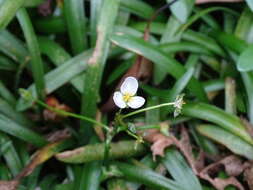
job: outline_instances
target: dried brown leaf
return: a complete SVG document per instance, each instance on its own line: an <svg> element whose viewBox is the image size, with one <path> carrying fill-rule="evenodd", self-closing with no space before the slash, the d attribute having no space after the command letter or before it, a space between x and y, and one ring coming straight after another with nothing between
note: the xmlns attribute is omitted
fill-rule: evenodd
<svg viewBox="0 0 253 190"><path fill-rule="evenodd" d="M54 131L54 132L48 134L46 137L47 140L52 143L65 139L69 138L71 135L71 134L70 130L66 128L66 129Z"/></svg>
<svg viewBox="0 0 253 190"><path fill-rule="evenodd" d="M0 190L16 190L19 184L19 181L17 180L13 180L11 181L0 181Z"/></svg>
<svg viewBox="0 0 253 190"><path fill-rule="evenodd" d="M242 190L244 189L240 182L234 177L237 176L243 172L248 166L248 164L247 163L243 163L241 159L239 157L232 155L231 155L215 163L211 164L202 170L199 174L200 177L210 182L213 186L219 190L223 190L229 185L233 185L239 189ZM224 167L226 172L230 177L226 179L217 178L217 177L212 178L211 176L215 175L216 174L223 169Z"/></svg>
<svg viewBox="0 0 253 190"><path fill-rule="evenodd" d="M66 141L62 139L60 140L47 145L41 149L36 152L35 153L32 157L31 161L26 165L23 169L15 178L15 180L19 180L18 181L27 176L31 174L37 166L43 163L49 159L57 153L59 153L55 150L57 149L56 147L60 146Z"/></svg>
<svg viewBox="0 0 253 190"><path fill-rule="evenodd" d="M189 163L195 174L198 174L198 171L196 167L196 162L192 153L192 148L190 142L189 136L187 130L183 127L182 126L181 135L181 140L179 140L174 136L171 133L169 137L163 134L157 129L150 129L143 131L140 132L140 134L144 139L145 140L152 143L151 149L153 156L154 161L156 157L157 156L164 156L164 152L166 148L171 146L174 145L180 150L185 157L188 163ZM200 164L198 167L200 168Z"/></svg>
<svg viewBox="0 0 253 190"><path fill-rule="evenodd" d="M251 164L251 166L246 169L245 168L244 175L244 179L247 183L249 187L250 190L253 190L253 167Z"/></svg>
<svg viewBox="0 0 253 190"><path fill-rule="evenodd" d="M58 99L53 96L48 96L46 100L46 104L51 107L61 110L69 112L72 112L72 109L68 106L64 104L61 104ZM59 122L63 120L66 117L64 116L59 114L51 110L47 109L46 108L43 112L44 119L47 121Z"/></svg>

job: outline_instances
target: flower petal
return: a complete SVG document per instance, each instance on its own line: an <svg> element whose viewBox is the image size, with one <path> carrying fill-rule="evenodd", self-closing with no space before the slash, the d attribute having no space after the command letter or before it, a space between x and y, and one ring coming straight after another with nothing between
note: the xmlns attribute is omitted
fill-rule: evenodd
<svg viewBox="0 0 253 190"><path fill-rule="evenodd" d="M136 94L138 87L138 80L137 82L136 78L132 77L127 77L122 84L120 88L121 93L124 94L128 94L132 95L132 96Z"/></svg>
<svg viewBox="0 0 253 190"><path fill-rule="evenodd" d="M140 107L144 105L145 101L146 100L142 97L138 96L134 96L134 98L133 96L127 104L128 106L134 109L140 108Z"/></svg>
<svg viewBox="0 0 253 190"><path fill-rule="evenodd" d="M123 95L118 91L114 93L113 98L115 104L120 108L125 108L127 106L124 100L123 99Z"/></svg>

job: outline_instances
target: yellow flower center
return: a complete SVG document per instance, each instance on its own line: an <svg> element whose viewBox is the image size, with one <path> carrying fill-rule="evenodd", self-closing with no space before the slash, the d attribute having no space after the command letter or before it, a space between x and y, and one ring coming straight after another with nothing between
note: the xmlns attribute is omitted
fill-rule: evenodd
<svg viewBox="0 0 253 190"><path fill-rule="evenodd" d="M132 94L127 93L123 95L123 99L125 102L129 102L133 96L132 95Z"/></svg>

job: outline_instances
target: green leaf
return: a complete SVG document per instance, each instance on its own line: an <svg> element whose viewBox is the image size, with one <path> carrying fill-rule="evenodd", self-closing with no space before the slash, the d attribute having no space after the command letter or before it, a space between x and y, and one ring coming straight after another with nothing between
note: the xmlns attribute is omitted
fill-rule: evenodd
<svg viewBox="0 0 253 190"><path fill-rule="evenodd" d="M21 8L17 13L17 17L23 31L27 44L29 52L31 56L31 65L34 81L35 79L35 84L37 93L39 98L43 100L45 97L45 89L44 74L42 58L41 57L38 43L36 34L35 33L29 16L25 8Z"/></svg>
<svg viewBox="0 0 253 190"><path fill-rule="evenodd" d="M68 82L74 77L81 73L86 69L86 65L92 51L90 50L89 50L79 55L74 57L60 66L46 74L45 76L45 80L47 92L49 94L60 87ZM18 101L16 108L17 110L22 111L32 106L33 104L33 100L27 101L23 100L25 99L20 98ZM32 84L28 89L35 99L37 96L34 84Z"/></svg>
<svg viewBox="0 0 253 190"><path fill-rule="evenodd" d="M1 80L0 82L0 97L1 97L12 106L14 107L16 104L16 100L14 96L4 84ZM0 59L1 61L1 57Z"/></svg>
<svg viewBox="0 0 253 190"><path fill-rule="evenodd" d="M37 31L48 34L52 33L59 34L57 33L62 33L66 32L67 28L66 23L64 19L64 18L60 17L54 17L44 18L36 20L35 19L34 25Z"/></svg>
<svg viewBox="0 0 253 190"><path fill-rule="evenodd" d="M86 32L86 22L84 5L85 5L83 0L64 0L64 14L67 25L68 32L71 44L72 51L75 55L82 52L86 49L87 45Z"/></svg>
<svg viewBox="0 0 253 190"><path fill-rule="evenodd" d="M4 157L7 164L13 176L15 176L20 172L23 167L13 143L9 137L1 132L0 135L0 151L3 156Z"/></svg>
<svg viewBox="0 0 253 190"><path fill-rule="evenodd" d="M163 30L160 29L159 31L162 32L162 35L160 39L160 44L162 44L170 42L178 42L181 38L181 34L178 34L177 32L180 27L181 27L182 23L180 23L180 21L172 15L168 20L166 26L167 27ZM165 79L167 73L163 69L163 68L158 65L155 65L154 70L154 75L153 80L155 84L159 84L161 82ZM151 25L152 27L152 22Z"/></svg>
<svg viewBox="0 0 253 190"><path fill-rule="evenodd" d="M88 61L88 66L87 71L84 76L84 86L82 96L81 114L91 118L93 118L96 116L97 108L97 103L99 100L99 93L103 72L107 58L109 54L110 42L109 37L113 31L113 27L115 23L120 5L120 0L104 0L102 6L100 15L97 26L97 33L98 31L96 45L91 57ZM88 140L94 132L91 124L84 121L81 121L80 135L82 139Z"/></svg>
<svg viewBox="0 0 253 190"><path fill-rule="evenodd" d="M23 43L13 35L9 32L7 30L4 30L0 31L0 51L2 52L15 61L20 64L21 64L28 61L30 58L29 54Z"/></svg>
<svg viewBox="0 0 253 190"><path fill-rule="evenodd" d="M13 71L17 70L17 65L11 60L4 56L1 56L0 54L0 70L9 71Z"/></svg>
<svg viewBox="0 0 253 190"><path fill-rule="evenodd" d="M240 55L238 59L237 68L239 71L244 72L253 70L253 66L252 62L253 58L253 45L251 45L245 49Z"/></svg>
<svg viewBox="0 0 253 190"><path fill-rule="evenodd" d="M59 184L55 186L54 190L74 190L74 182L70 182L70 183L63 184Z"/></svg>
<svg viewBox="0 0 253 190"><path fill-rule="evenodd" d="M15 2L7 0L4 0L0 5L0 30L4 29L14 17L19 8L21 8L24 4L25 0L15 0Z"/></svg>
<svg viewBox="0 0 253 190"><path fill-rule="evenodd" d="M183 106L182 113L182 114L188 116L205 120L212 122L218 125L228 131L239 137L240 137L250 144L253 145L253 141L251 137L247 131L246 131L245 127L239 118L233 114L227 113L221 109L215 106L209 104L201 103L188 103L188 102Z"/></svg>
<svg viewBox="0 0 253 190"><path fill-rule="evenodd" d="M251 160L253 159L253 146L249 144L245 141L243 140L239 137L217 126L213 125L199 125L197 128L197 129L201 134L206 136L225 146L233 152L237 154L241 155Z"/></svg>
<svg viewBox="0 0 253 190"><path fill-rule="evenodd" d="M126 1L121 1L121 8L123 8L125 10L144 18L148 19L152 16L155 11L154 11L153 7L143 1L133 0L128 0Z"/></svg>
<svg viewBox="0 0 253 190"><path fill-rule="evenodd" d="M41 53L46 55L56 66L60 66L71 58L70 54L58 44L52 40L49 39L44 37L39 37L38 40L41 52ZM76 76L70 81L73 86L80 92L82 92L83 88L83 74Z"/></svg>
<svg viewBox="0 0 253 190"><path fill-rule="evenodd" d="M95 143L97 144L92 144L81 147L75 150L63 152L59 154L55 155L57 159L63 162L70 163L75 163L75 164L88 162L95 161L99 161L104 159L104 150L105 148L104 143ZM135 141L120 141L115 143L111 143L110 148L110 152L109 159L128 158L134 156L142 155L145 151L146 150L143 144L138 144L137 148L136 146L135 148Z"/></svg>
<svg viewBox="0 0 253 190"><path fill-rule="evenodd" d="M91 1L90 2L90 18L89 23L90 27L89 25L90 30L91 44L92 47L95 46L97 35L96 29L98 20L100 13L103 0L93 0Z"/></svg>
<svg viewBox="0 0 253 190"><path fill-rule="evenodd" d="M102 169L102 162L100 161L94 161L90 163L85 165L84 168L83 172L82 177L80 188L79 190L95 190L99 189L100 182L100 178Z"/></svg>
<svg viewBox="0 0 253 190"><path fill-rule="evenodd" d="M11 106L8 102L7 103L4 99L0 98L0 113L3 114L11 119L16 122L26 127L30 127L33 126L33 123L29 120L21 113L16 111L13 106Z"/></svg>
<svg viewBox="0 0 253 190"><path fill-rule="evenodd" d="M180 0L171 5L171 10L175 17L183 23L184 23L188 20L187 19L191 13L195 2L195 0ZM171 1L172 0L167 0L167 3L170 3Z"/></svg>
<svg viewBox="0 0 253 190"><path fill-rule="evenodd" d="M12 120L5 116L1 114L0 115L0 130L6 133L16 137L32 144L38 147L44 146L47 142L45 139L38 134L29 129L22 126L16 123Z"/></svg>
<svg viewBox="0 0 253 190"><path fill-rule="evenodd" d="M200 32L196 32L192 30L188 30L182 34L182 39L185 40L197 43L216 54L221 56L224 57L226 56L226 53L224 51L218 44L215 40L210 37L207 36Z"/></svg>
<svg viewBox="0 0 253 190"><path fill-rule="evenodd" d="M164 157L162 160L162 162L163 164L170 173L176 182L186 189L187 189L190 187L195 190L200 190L202 189L200 183L198 179L195 175L192 170L188 165L184 158L177 150L173 148L168 148L170 149L167 149Z"/></svg>
<svg viewBox="0 0 253 190"><path fill-rule="evenodd" d="M131 181L137 181L135 182L141 183L149 187L159 190L163 189L166 190L185 190L181 185L176 182L161 175L155 172L150 169L145 168L140 166L129 164L117 162L115 164L123 175L123 177Z"/></svg>
<svg viewBox="0 0 253 190"><path fill-rule="evenodd" d="M246 2L250 8L251 10L252 12L253 10L253 1L251 0L246 0Z"/></svg>
<svg viewBox="0 0 253 190"><path fill-rule="evenodd" d="M43 0L26 0L25 2L25 6L32 7L37 6L43 3Z"/></svg>

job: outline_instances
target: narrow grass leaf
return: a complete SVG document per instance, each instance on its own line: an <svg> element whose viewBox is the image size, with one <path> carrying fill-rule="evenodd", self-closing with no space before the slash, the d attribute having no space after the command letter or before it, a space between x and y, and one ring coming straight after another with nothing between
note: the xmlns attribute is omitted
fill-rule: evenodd
<svg viewBox="0 0 253 190"><path fill-rule="evenodd" d="M38 40L41 52L41 53L46 55L56 66L60 66L71 58L70 54L58 44L55 42L49 39L44 37L39 37ZM70 81L73 86L80 92L82 92L84 84L83 83L83 75L79 75L77 76L76 76Z"/></svg>
<svg viewBox="0 0 253 190"><path fill-rule="evenodd" d="M81 73L86 69L86 65L92 51L88 50L86 52L74 57L60 66L46 74L45 76L46 88L46 92L49 94L60 87L68 82L74 77ZM22 111L32 106L33 104L33 100L27 101L21 98L18 101L16 108L17 110ZM37 97L37 93L36 93L34 84L27 89L32 93L32 94L35 99Z"/></svg>
<svg viewBox="0 0 253 190"><path fill-rule="evenodd" d="M0 130L6 133L16 137L27 142L32 144L38 147L40 147L46 144L47 142L45 139L38 134L31 130L22 126L5 116L1 114L0 115Z"/></svg>
<svg viewBox="0 0 253 190"><path fill-rule="evenodd" d="M193 0L180 0L173 4L170 8L172 12L178 20L179 20L183 23L185 23L190 15L194 6L195 1ZM170 3L171 1L172 0L167 0L167 3ZM181 11L178 11L179 10Z"/></svg>
<svg viewBox="0 0 253 190"><path fill-rule="evenodd" d="M252 71L253 70L253 66L251 61L253 58L253 45L251 45L245 49L240 55L238 59L237 65L237 69L242 72Z"/></svg>
<svg viewBox="0 0 253 190"><path fill-rule="evenodd" d="M11 140L8 136L2 133L0 133L0 144L1 146L0 151L4 158L11 172L13 177L17 175L21 170L23 167L17 152L12 141Z"/></svg>
<svg viewBox="0 0 253 190"><path fill-rule="evenodd" d="M131 181L133 181L141 183L149 187L160 190L160 189L169 190L184 190L184 188L178 184L178 183L159 174L155 172L150 169L145 168L134 165L126 164L127 163L116 162L115 164L123 175L123 177Z"/></svg>
<svg viewBox="0 0 253 190"><path fill-rule="evenodd" d="M54 17L44 18L39 19L34 21L34 26L36 30L36 31L47 34L55 34L62 33L66 32L67 28L66 22L64 18L61 16Z"/></svg>
<svg viewBox="0 0 253 190"><path fill-rule="evenodd" d="M66 151L58 154L56 156L57 159L63 162L70 163L75 163L75 164L88 162L95 161L99 161L104 159L104 147L105 149L104 143L98 143L94 144L88 145L70 151ZM124 158L128 158L134 156L142 155L145 151L145 147L141 144L139 144L135 149L135 141L122 141L115 143L111 143L111 146L109 158L111 159Z"/></svg>
<svg viewBox="0 0 253 190"><path fill-rule="evenodd" d="M29 54L23 43L21 41L8 31L7 30L3 30L1 31L0 32L0 51L2 52L15 61L20 64L28 61L30 58Z"/></svg>
<svg viewBox="0 0 253 190"><path fill-rule="evenodd" d="M73 54L77 54L82 52L87 48L86 29L86 22L84 6L85 5L83 0L64 0L64 14L66 22L71 46Z"/></svg>
<svg viewBox="0 0 253 190"><path fill-rule="evenodd" d="M99 99L99 91L103 72L106 60L108 56L110 44L109 36L110 36L113 30L114 23L115 23L118 12L120 1L118 0L104 0L103 3L97 27L97 37L96 46L94 50L92 55L88 61L88 66L87 71L84 77L84 87L83 91L82 98L81 114L91 118L95 117L97 109L97 103ZM82 126L80 132L82 139L85 137L86 141L90 138L91 134L93 134L93 129L88 126L92 126L91 124L83 121L81 124Z"/></svg>
<svg viewBox="0 0 253 190"><path fill-rule="evenodd" d="M253 10L253 2L250 0L246 0L247 3L251 10L252 12Z"/></svg>
<svg viewBox="0 0 253 190"><path fill-rule="evenodd" d="M99 189L101 173L102 173L101 166L102 168L102 162L100 161L96 161L85 165L84 168L82 176L82 178L79 190L95 190Z"/></svg>
<svg viewBox="0 0 253 190"><path fill-rule="evenodd" d="M14 1L4 0L3 1L0 5L0 30L4 29L15 16L15 15L19 8L21 8L24 4L25 0L15 0L15 3L12 2Z"/></svg>
<svg viewBox="0 0 253 190"><path fill-rule="evenodd" d="M8 102L7 103L4 99L0 98L0 113L8 117L14 121L26 127L30 127L33 126L33 123L29 120L21 113L16 111L13 106L11 106Z"/></svg>
<svg viewBox="0 0 253 190"><path fill-rule="evenodd" d="M0 97L1 97L6 101L12 106L14 107L16 103L16 99L12 93L10 91L4 84L1 80L0 82Z"/></svg>
<svg viewBox="0 0 253 190"><path fill-rule="evenodd" d="M243 156L251 160L253 159L253 146L249 144L248 143L237 136L223 129L218 126L212 125L199 125L197 128L197 129L202 135L206 136L219 143L224 145L225 146L229 149L236 154L242 155Z"/></svg>
<svg viewBox="0 0 253 190"><path fill-rule="evenodd" d="M17 65L10 59L5 56L1 56L0 54L0 70L9 71L16 71L17 69Z"/></svg>
<svg viewBox="0 0 253 190"><path fill-rule="evenodd" d="M181 40L181 34L178 34L177 31L180 27L183 24L173 15L171 15L168 20L166 26L164 30L159 29L161 30L158 31L162 32L161 35L160 44L168 43L177 42ZM156 64L154 68L154 79L153 79L155 84L158 84L164 80L166 76L167 72L163 70L163 68Z"/></svg>
<svg viewBox="0 0 253 190"><path fill-rule="evenodd" d="M207 36L202 33L193 31L192 30L188 30L182 34L182 39L185 40L197 43L201 45L214 53L223 57L227 56L223 49L219 46L215 40Z"/></svg>
<svg viewBox="0 0 253 190"><path fill-rule="evenodd" d="M97 37L97 31L96 33L97 24L99 17L101 9L102 3L104 1L100 0L92 0L90 3L90 17L89 24L91 36L91 47L95 46Z"/></svg>
<svg viewBox="0 0 253 190"><path fill-rule="evenodd" d="M190 188L196 190L200 190L202 189L200 183L198 179L195 175L192 170L188 165L184 158L177 150L173 148L168 148L170 149L167 149L164 157L162 160L162 162L163 164L172 176L176 182L186 189Z"/></svg>
<svg viewBox="0 0 253 190"><path fill-rule="evenodd" d="M182 113L182 114L188 116L201 119L204 120L215 123L216 124L228 131L241 138L250 144L253 145L253 141L251 137L246 130L240 119L236 116L232 114L226 112L215 106L209 104L201 103L188 103L188 102L183 106Z"/></svg>
<svg viewBox="0 0 253 190"><path fill-rule="evenodd" d="M148 4L143 1L133 0L129 0L127 1L121 1L121 6L119 6L123 9L141 17L148 19L152 16L155 11L154 11L153 7L152 7Z"/></svg>
<svg viewBox="0 0 253 190"><path fill-rule="evenodd" d="M23 31L31 57L31 64L34 80L35 80L36 90L39 98L43 100L45 97L45 90L44 75L42 58L41 57L38 42L31 21L27 12L25 8L21 8L17 13L17 17Z"/></svg>

